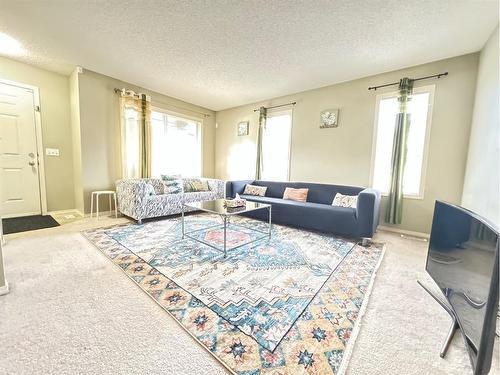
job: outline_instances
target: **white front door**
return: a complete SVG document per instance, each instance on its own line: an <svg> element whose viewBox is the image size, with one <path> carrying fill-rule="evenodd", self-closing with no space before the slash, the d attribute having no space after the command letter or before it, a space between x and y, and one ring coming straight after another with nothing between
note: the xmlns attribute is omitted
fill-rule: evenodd
<svg viewBox="0 0 500 375"><path fill-rule="evenodd" d="M41 210L39 172L35 118L34 90L0 82L0 208L0 212L3 217L10 217L40 214Z"/></svg>

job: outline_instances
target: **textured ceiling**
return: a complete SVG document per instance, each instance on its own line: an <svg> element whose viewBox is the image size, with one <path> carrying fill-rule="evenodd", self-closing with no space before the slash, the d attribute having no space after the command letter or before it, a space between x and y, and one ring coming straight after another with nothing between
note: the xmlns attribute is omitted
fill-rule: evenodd
<svg viewBox="0 0 500 375"><path fill-rule="evenodd" d="M427 62L477 51L481 48L498 22L498 0L478 0L363 0L297 1L293 0L239 1L202 0L180 1L132 1L124 0L82 1L60 0L44 1L0 0L0 30L19 40L27 50L27 55L14 58L60 73L69 74L76 65L214 110L218 110Z"/></svg>

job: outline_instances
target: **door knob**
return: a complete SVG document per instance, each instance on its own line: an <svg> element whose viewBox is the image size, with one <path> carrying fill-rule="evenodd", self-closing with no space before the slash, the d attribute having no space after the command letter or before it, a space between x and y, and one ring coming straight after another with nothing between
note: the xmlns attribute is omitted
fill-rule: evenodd
<svg viewBox="0 0 500 375"><path fill-rule="evenodd" d="M28 164L33 167L34 165L35 167L35 162L34 161L30 161Z"/></svg>

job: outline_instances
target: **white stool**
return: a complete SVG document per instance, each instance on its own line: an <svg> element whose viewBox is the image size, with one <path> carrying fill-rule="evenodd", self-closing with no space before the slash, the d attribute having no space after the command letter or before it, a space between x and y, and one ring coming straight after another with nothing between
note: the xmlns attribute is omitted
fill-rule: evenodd
<svg viewBox="0 0 500 375"><path fill-rule="evenodd" d="M96 217L98 221L99 219L99 197L102 195L108 195L109 201L109 209L111 213L112 204L111 203L113 197L115 213L115 217L117 218L117 204L116 195L115 191L105 190L103 191L93 191L91 194L91 211L90 215L91 219L93 217L94 197L95 195L96 199Z"/></svg>

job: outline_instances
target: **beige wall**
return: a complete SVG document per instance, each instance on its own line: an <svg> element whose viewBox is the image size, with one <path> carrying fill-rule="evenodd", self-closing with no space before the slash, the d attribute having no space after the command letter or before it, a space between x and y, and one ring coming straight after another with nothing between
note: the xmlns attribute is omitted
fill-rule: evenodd
<svg viewBox="0 0 500 375"><path fill-rule="evenodd" d="M78 75L81 146L82 180L85 212L90 212L90 194L92 190L114 189L116 180L121 177L119 97L114 91L114 88L128 88L138 92L142 92L152 95L152 105L165 109L192 116L202 116L192 111L206 113L211 115L204 119L202 127L203 139L203 175L207 177L214 177L215 112L209 110L126 83L85 69L82 74ZM189 157L189 155L181 155L178 157ZM185 110L178 107L186 108Z"/></svg>
<svg viewBox="0 0 500 375"><path fill-rule="evenodd" d="M374 92L366 90L370 86L394 82L405 76L418 77L449 71L449 76L441 79L417 82L416 86L436 84L424 196L423 200L405 199L403 223L396 227L406 230L429 233L435 199L441 199L460 204L463 183L477 71L478 53L454 58L295 94L262 102L217 112L216 149L216 177L227 179L253 178L255 166L255 145L259 115L252 110L262 105L269 106L294 101L298 101L293 111L293 122L291 148L290 180L309 181L364 186L369 186L372 151L375 104L375 95L389 91L394 91L395 87ZM335 129L319 129L319 111L329 108L340 108L339 120L340 126ZM250 136L238 138L236 131L237 122L250 120ZM381 211L385 213L385 197Z"/></svg>
<svg viewBox="0 0 500 375"><path fill-rule="evenodd" d="M68 77L40 69L29 65L5 58L0 57L0 79L5 79L38 87L40 93L43 148L58 148L60 152L60 157L44 156L48 212L74 208L73 163L72 137L70 119L69 88Z"/></svg>
<svg viewBox="0 0 500 375"><path fill-rule="evenodd" d="M472 125L462 201L463 206L468 208L487 218L500 227L500 178L499 174L500 168L499 161L500 157L499 146L499 129L500 125L499 110L499 27L497 27L480 53L478 75Z"/></svg>

